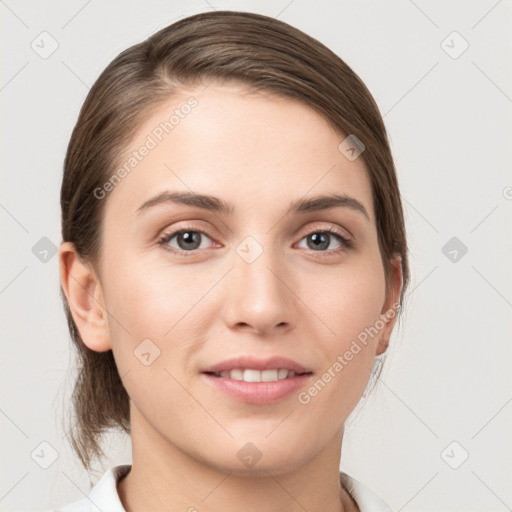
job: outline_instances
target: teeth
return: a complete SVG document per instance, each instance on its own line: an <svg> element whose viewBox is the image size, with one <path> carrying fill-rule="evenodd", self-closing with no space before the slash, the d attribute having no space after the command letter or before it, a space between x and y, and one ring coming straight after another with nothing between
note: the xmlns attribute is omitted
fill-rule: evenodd
<svg viewBox="0 0 512 512"><path fill-rule="evenodd" d="M267 382L274 381L278 380L278 372L277 368L272 370L267 370L261 371L261 381L263 382Z"/></svg>
<svg viewBox="0 0 512 512"><path fill-rule="evenodd" d="M283 379L287 377L288 375L288 370L284 369L279 369L278 374L278 379Z"/></svg>
<svg viewBox="0 0 512 512"><path fill-rule="evenodd" d="M261 382L261 372L257 370L246 369L243 373L243 380L246 382Z"/></svg>
<svg viewBox="0 0 512 512"><path fill-rule="evenodd" d="M220 377L247 382L269 382L286 379L295 376L295 372L284 369L273 369L260 371L255 369L234 369L230 371L224 371L214 374Z"/></svg>

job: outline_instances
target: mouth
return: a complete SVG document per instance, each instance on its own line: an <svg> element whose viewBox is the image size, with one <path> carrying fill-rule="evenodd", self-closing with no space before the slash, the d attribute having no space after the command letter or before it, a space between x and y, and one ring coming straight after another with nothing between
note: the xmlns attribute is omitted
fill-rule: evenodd
<svg viewBox="0 0 512 512"><path fill-rule="evenodd" d="M285 368L260 370L256 369L249 369L238 368L230 370L226 370L218 372L203 372L214 377L231 379L231 380L248 382L252 383L265 382L273 382L292 378L298 375L302 375L311 374L311 372L296 372L293 370L289 370Z"/></svg>
<svg viewBox="0 0 512 512"><path fill-rule="evenodd" d="M258 359L252 356L243 356L222 362L204 369L201 373L207 384L231 399L247 403L260 405L276 403L289 397L307 384L314 373L291 359L280 357L274 357L266 359Z"/></svg>

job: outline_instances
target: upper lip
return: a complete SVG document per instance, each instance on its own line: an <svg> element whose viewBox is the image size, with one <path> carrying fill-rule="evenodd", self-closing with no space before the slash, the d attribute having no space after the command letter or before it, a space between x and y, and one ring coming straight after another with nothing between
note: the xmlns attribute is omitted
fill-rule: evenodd
<svg viewBox="0 0 512 512"><path fill-rule="evenodd" d="M258 358L254 356L240 356L214 364L202 370L204 372L202 373L211 372L217 373L223 371L229 371L235 369L254 369L258 370L277 369L287 369L293 371L298 374L305 373L311 373L311 370L288 358L279 356L275 356L266 358Z"/></svg>

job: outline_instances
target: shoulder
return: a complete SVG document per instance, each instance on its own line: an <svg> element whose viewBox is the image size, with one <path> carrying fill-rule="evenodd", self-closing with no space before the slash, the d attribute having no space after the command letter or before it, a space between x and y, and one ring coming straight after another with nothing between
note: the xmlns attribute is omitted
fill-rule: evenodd
<svg viewBox="0 0 512 512"><path fill-rule="evenodd" d="M359 507L360 512L393 512L391 508L381 499L368 488L360 482L346 473L340 471L340 481L343 486L352 497Z"/></svg>
<svg viewBox="0 0 512 512"><path fill-rule="evenodd" d="M125 512L119 497L117 489L117 484L120 479L130 471L132 465L121 465L110 468L106 471L99 481L95 484L86 497L71 503L50 512L96 512L100 510L111 512Z"/></svg>

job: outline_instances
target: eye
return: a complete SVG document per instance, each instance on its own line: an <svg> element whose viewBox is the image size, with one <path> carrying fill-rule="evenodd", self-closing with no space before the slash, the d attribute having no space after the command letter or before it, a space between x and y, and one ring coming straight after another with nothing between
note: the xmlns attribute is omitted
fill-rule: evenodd
<svg viewBox="0 0 512 512"><path fill-rule="evenodd" d="M340 232L333 227L326 230L316 230L311 232L300 240L306 240L307 247L303 247L318 252L336 252L345 251L353 247L352 241L350 240ZM328 250L332 243L338 244L334 247Z"/></svg>
<svg viewBox="0 0 512 512"><path fill-rule="evenodd" d="M193 228L185 228L169 233L164 234L159 240L159 244L170 250L179 254L186 255L192 254L198 249L202 249L206 248L203 243L205 238L211 241L207 234L200 230Z"/></svg>
<svg viewBox="0 0 512 512"><path fill-rule="evenodd" d="M177 255L184 256L193 256L200 249L205 249L212 246L212 244L208 245L208 240L212 243L212 239L202 230L190 226L182 228L178 230L163 234L158 243L166 249ZM299 245L298 246L315 252L328 253L339 253L353 248L353 242L333 226L328 229L317 229L311 232L302 238L299 244L304 240L306 241L306 247ZM334 243L335 247L331 247Z"/></svg>

